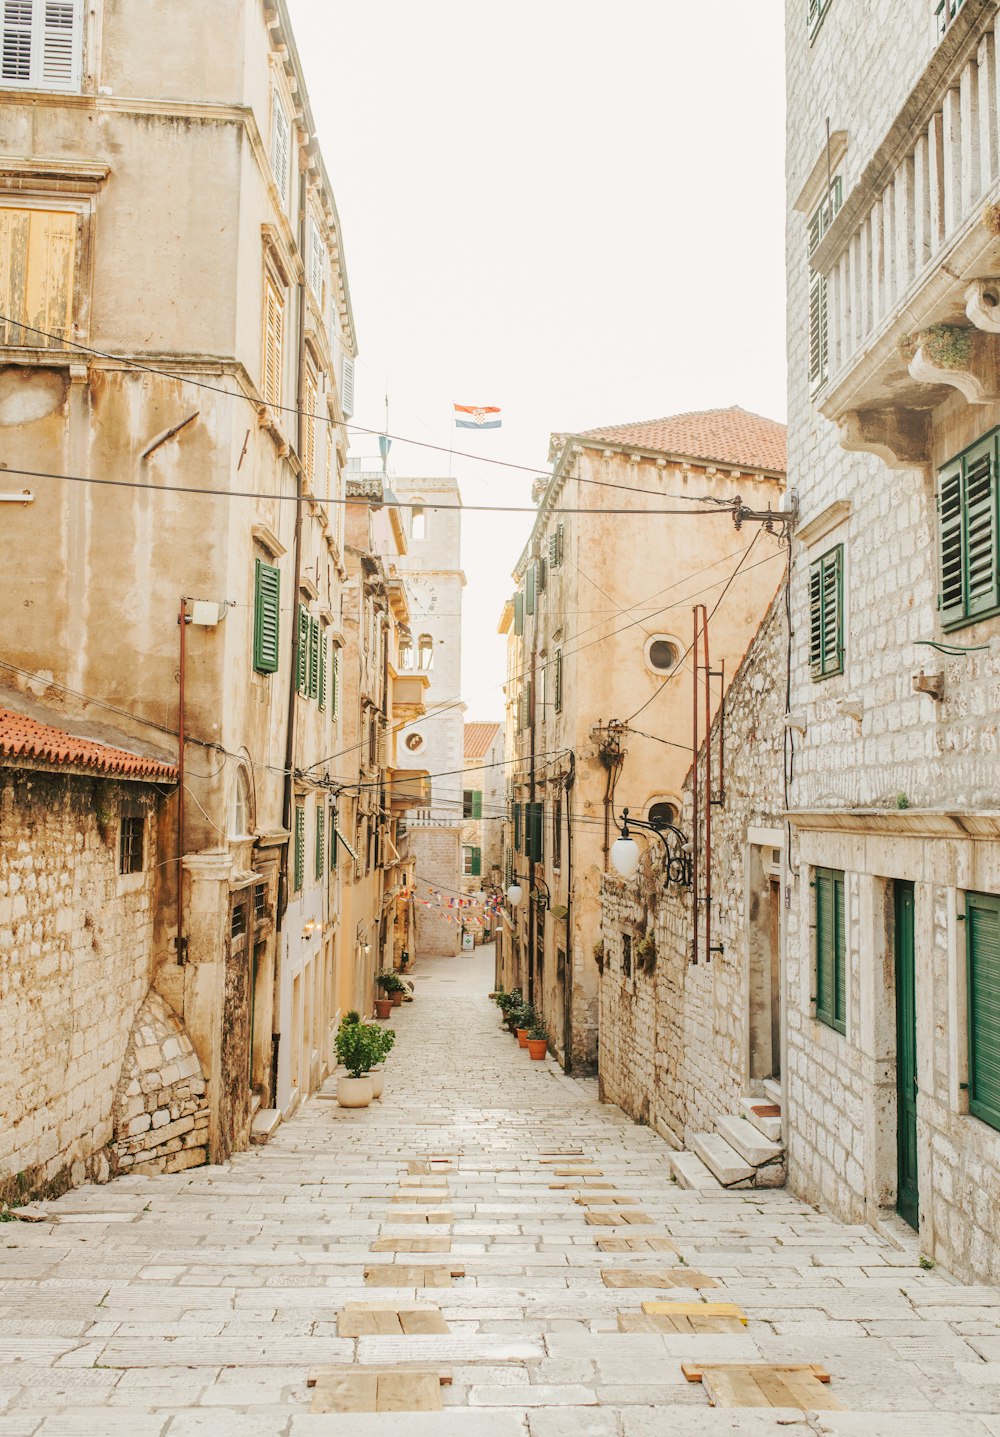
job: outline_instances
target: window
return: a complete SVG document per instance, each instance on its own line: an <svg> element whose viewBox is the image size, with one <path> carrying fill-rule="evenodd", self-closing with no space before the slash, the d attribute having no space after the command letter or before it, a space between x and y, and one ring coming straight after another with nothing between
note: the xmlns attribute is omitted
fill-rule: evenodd
<svg viewBox="0 0 1000 1437"><path fill-rule="evenodd" d="M426 537L426 518L425 509L420 505L414 505L411 510L411 539L415 541L423 541Z"/></svg>
<svg viewBox="0 0 1000 1437"><path fill-rule="evenodd" d="M398 643L399 670L408 671L413 669L414 658L412 638L408 636L400 636Z"/></svg>
<svg viewBox="0 0 1000 1437"><path fill-rule="evenodd" d="M262 883L255 885L253 893L254 913L254 920L259 923L265 920L267 916L267 885Z"/></svg>
<svg viewBox="0 0 1000 1437"><path fill-rule="evenodd" d="M325 270L326 266L326 249L321 229L315 215L310 215L309 227L308 275L310 287L319 305L323 304Z"/></svg>
<svg viewBox="0 0 1000 1437"><path fill-rule="evenodd" d="M325 806L322 800L317 800L316 813L315 845L314 860L314 875L317 880L321 879L324 870L326 855L326 815Z"/></svg>
<svg viewBox="0 0 1000 1437"><path fill-rule="evenodd" d="M544 862L544 802L538 801L525 804L525 854L531 860L537 863Z"/></svg>
<svg viewBox="0 0 1000 1437"><path fill-rule="evenodd" d="M940 472L938 502L940 542L940 577L938 607L943 628L951 629L996 611L1000 605L1000 569L998 565L997 522L998 491L997 476L997 451L998 431L994 431L950 463Z"/></svg>
<svg viewBox="0 0 1000 1437"><path fill-rule="evenodd" d="M807 8L807 23L810 40L816 34L829 7L830 0L806 0Z"/></svg>
<svg viewBox="0 0 1000 1437"><path fill-rule="evenodd" d="M304 803L296 803L295 808L294 841L293 890L297 892L302 890L304 880L306 820L305 807Z"/></svg>
<svg viewBox="0 0 1000 1437"><path fill-rule="evenodd" d="M809 660L813 679L818 680L844 672L843 609L843 544L838 544L810 564L810 613Z"/></svg>
<svg viewBox="0 0 1000 1437"><path fill-rule="evenodd" d="M841 1033L846 1032L846 984L844 874L839 871L817 868L814 875L815 913L816 1018Z"/></svg>
<svg viewBox="0 0 1000 1437"><path fill-rule="evenodd" d="M564 556L564 526L561 522L550 537L549 544L548 564L550 569L556 569L562 567Z"/></svg>
<svg viewBox="0 0 1000 1437"><path fill-rule="evenodd" d="M623 932L622 937L622 970L623 976L627 979L632 977L632 935Z"/></svg>
<svg viewBox="0 0 1000 1437"><path fill-rule="evenodd" d="M966 897L966 929L969 1039L969 1109L972 1114L996 1128L1000 1128L1000 900L997 896L969 893Z"/></svg>
<svg viewBox="0 0 1000 1437"><path fill-rule="evenodd" d="M474 790L463 790L463 819L482 819L482 791Z"/></svg>
<svg viewBox="0 0 1000 1437"><path fill-rule="evenodd" d="M327 698L327 675L329 639L325 632L319 629L318 672L318 706L321 711L326 710Z"/></svg>
<svg viewBox="0 0 1000 1437"><path fill-rule="evenodd" d="M938 38L942 37L956 17L965 0L939 0L935 12L935 16Z"/></svg>
<svg viewBox="0 0 1000 1437"><path fill-rule="evenodd" d="M298 610L296 669L296 692L303 696L308 696L308 670L309 644L311 623L309 614L304 605L300 604Z"/></svg>
<svg viewBox="0 0 1000 1437"><path fill-rule="evenodd" d="M561 712L563 701L563 662L562 651L558 650L555 655L554 666L554 691L553 698L555 713Z"/></svg>
<svg viewBox="0 0 1000 1437"><path fill-rule="evenodd" d="M560 791L554 799L552 814L552 859L553 867L557 870L561 868L562 845L562 795Z"/></svg>
<svg viewBox="0 0 1000 1437"><path fill-rule="evenodd" d="M535 614L536 598L537 566L533 564L528 567L525 577L525 612L528 616Z"/></svg>
<svg viewBox="0 0 1000 1437"><path fill-rule="evenodd" d="M810 386L815 389L825 383L829 370L827 279L816 272L809 267L809 315L808 319L809 339L808 377ZM808 227L807 254L810 260L842 204L842 179L838 176L833 179L832 187L811 216Z"/></svg>
<svg viewBox="0 0 1000 1437"><path fill-rule="evenodd" d="M231 938L236 939L244 936L247 931L247 906L244 902L233 907L231 911Z"/></svg>
<svg viewBox="0 0 1000 1437"><path fill-rule="evenodd" d="M282 98L275 87L272 94L271 166L277 188L281 198L282 207L286 205L289 183L291 144L291 127L288 113Z"/></svg>
<svg viewBox="0 0 1000 1437"><path fill-rule="evenodd" d="M278 406L282 403L283 382L284 293L271 273L266 273L264 284L263 348L261 393L266 404Z"/></svg>
<svg viewBox="0 0 1000 1437"><path fill-rule="evenodd" d="M11 323L0 323L0 343L13 346L57 348L73 334L78 212L71 210L56 211L1 207L0 212L0 300Z"/></svg>
<svg viewBox="0 0 1000 1437"><path fill-rule="evenodd" d="M83 0L4 0L2 54L0 77L4 86L42 89L79 91L82 83Z"/></svg>
<svg viewBox="0 0 1000 1437"><path fill-rule="evenodd" d="M308 678L307 697L311 699L318 699L320 690L320 627L318 621L310 616L308 622Z"/></svg>
<svg viewBox="0 0 1000 1437"><path fill-rule="evenodd" d="M144 815L140 812L126 810L122 813L120 827L119 860L119 873L124 875L142 872L144 865Z"/></svg>
<svg viewBox="0 0 1000 1437"><path fill-rule="evenodd" d="M253 665L255 670L262 673L275 673L279 666L280 614L280 569L259 559L255 563Z"/></svg>
<svg viewBox="0 0 1000 1437"><path fill-rule="evenodd" d="M518 852L522 852L522 804L514 801L513 811L514 850Z"/></svg>
<svg viewBox="0 0 1000 1437"><path fill-rule="evenodd" d="M647 665L656 673L671 673L676 667L680 658L680 649L676 642L664 635L655 635L647 641L645 648L645 657Z"/></svg>
<svg viewBox="0 0 1000 1437"><path fill-rule="evenodd" d="M316 435L318 396L317 376L307 362L303 386L302 443L302 451L300 458L304 478L308 487L312 489L315 483L316 465Z"/></svg>
<svg viewBox="0 0 1000 1437"><path fill-rule="evenodd" d="M246 773L241 764L236 770L230 802L228 821L230 838L244 838L250 833L251 817L250 790Z"/></svg>
<svg viewBox="0 0 1000 1437"><path fill-rule="evenodd" d="M677 808L669 801L659 801L654 803L649 807L647 820L653 828L660 830L670 825L676 825L678 816Z"/></svg>
<svg viewBox="0 0 1000 1437"><path fill-rule="evenodd" d="M515 595L513 600L514 608L514 635L523 635L524 629L524 594L519 590Z"/></svg>
<svg viewBox="0 0 1000 1437"><path fill-rule="evenodd" d="M481 877L481 848L473 846L463 846L463 876Z"/></svg>
<svg viewBox="0 0 1000 1437"><path fill-rule="evenodd" d="M428 634L420 634L418 641L418 669L423 672L429 672L433 667L433 637Z"/></svg>

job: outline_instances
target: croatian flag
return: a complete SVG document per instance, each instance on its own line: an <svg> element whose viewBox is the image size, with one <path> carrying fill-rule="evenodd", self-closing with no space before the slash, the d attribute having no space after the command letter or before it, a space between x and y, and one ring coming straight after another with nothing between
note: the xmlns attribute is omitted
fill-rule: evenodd
<svg viewBox="0 0 1000 1437"><path fill-rule="evenodd" d="M455 424L457 428L486 429L493 429L501 427L500 408L493 406L467 406L454 404Z"/></svg>

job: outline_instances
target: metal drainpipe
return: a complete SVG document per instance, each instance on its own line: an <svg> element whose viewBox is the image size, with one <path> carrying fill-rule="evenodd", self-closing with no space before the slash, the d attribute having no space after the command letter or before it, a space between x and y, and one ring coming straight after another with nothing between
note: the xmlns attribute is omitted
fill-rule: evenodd
<svg viewBox="0 0 1000 1437"><path fill-rule="evenodd" d="M533 615L531 656L529 690L530 712L530 754L529 797L532 819L534 815L535 793L536 734L536 662L537 640L537 615ZM533 850L528 863L528 900L527 911L528 933L528 1002L534 1003L536 943L535 938L535 902L531 895L534 884L534 866L536 859ZM525 825L525 841L527 847L528 825Z"/></svg>
<svg viewBox="0 0 1000 1437"><path fill-rule="evenodd" d="M185 760L185 700L187 599L181 596L178 621L179 627L179 706L178 729L178 790L176 861L176 943L175 954L177 965L182 967L187 961L187 940L183 932L183 887Z"/></svg>
<svg viewBox="0 0 1000 1437"><path fill-rule="evenodd" d="M572 794L575 783L575 752L569 755L569 771L564 784L566 794L567 896L566 930L567 934L566 955L567 970L564 988L564 1070L569 1075L572 1071L573 1010L572 1005L573 979L573 932L572 928L573 906L573 839Z"/></svg>

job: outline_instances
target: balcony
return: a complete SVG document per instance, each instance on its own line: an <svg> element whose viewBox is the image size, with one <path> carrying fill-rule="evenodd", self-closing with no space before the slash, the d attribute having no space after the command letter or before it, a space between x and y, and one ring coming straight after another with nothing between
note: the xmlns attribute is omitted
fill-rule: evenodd
<svg viewBox="0 0 1000 1437"><path fill-rule="evenodd" d="M971 404L1000 399L1000 92L997 64L1000 20L993 7L945 0L947 18L941 41L890 130L811 255L812 268L826 278L830 378L814 397L822 413L839 424L844 448L878 453L891 468L927 464L931 411L957 387Z"/></svg>
<svg viewBox="0 0 1000 1437"><path fill-rule="evenodd" d="M391 807L393 814L426 807L431 801L431 788L429 771L421 769L389 769Z"/></svg>

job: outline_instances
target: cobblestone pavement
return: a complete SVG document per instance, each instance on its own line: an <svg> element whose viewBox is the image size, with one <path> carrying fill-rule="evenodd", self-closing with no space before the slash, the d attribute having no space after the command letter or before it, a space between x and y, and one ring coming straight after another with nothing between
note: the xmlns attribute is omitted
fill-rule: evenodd
<svg viewBox="0 0 1000 1437"><path fill-rule="evenodd" d="M366 1111L347 1111L317 1097L268 1144L221 1166L82 1189L49 1206L51 1222L0 1226L0 1437L278 1437L693 1437L697 1434L830 1433L877 1437L1000 1437L1000 1290L960 1286L865 1228L843 1226L781 1191L706 1195L678 1190L670 1181L664 1144L548 1063L532 1062L503 1031L488 999L491 954L422 964L415 1003L400 1011L384 1099ZM844 1411L710 1408L704 1386L685 1380L681 1363L820 1363ZM398 1370L403 1363L450 1375L442 1412L318 1414L309 1374L347 1363ZM349 1303L436 1306L450 1330L445 1334L338 1336L338 1316ZM619 1331L644 1324L641 1303L661 1299L737 1303L749 1320L735 1332ZM662 1290L653 1275L665 1270L713 1278L718 1287ZM365 1284L366 1266L409 1268L401 1288ZM624 1249L624 1242L660 1235L677 1249ZM608 1287L601 1270L625 1272L642 1286ZM440 1287L417 1286L424 1269L445 1269ZM422 1252L391 1250L416 1238L439 1238ZM608 1211L638 1215L641 1221L608 1225ZM439 1170L424 1171L428 1157L446 1157Z"/></svg>

